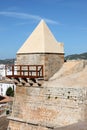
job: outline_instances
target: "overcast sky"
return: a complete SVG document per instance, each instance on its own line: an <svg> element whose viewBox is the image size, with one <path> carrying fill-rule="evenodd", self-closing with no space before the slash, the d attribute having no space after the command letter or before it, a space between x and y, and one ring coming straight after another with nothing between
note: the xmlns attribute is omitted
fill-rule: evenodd
<svg viewBox="0 0 87 130"><path fill-rule="evenodd" d="M87 52L87 0L0 0L0 59L10 58L14 58L16 57L16 53L35 28L42 18L43 19L44 19L51 31L57 40L57 41L65 43L64 44L65 55L80 53Z"/></svg>

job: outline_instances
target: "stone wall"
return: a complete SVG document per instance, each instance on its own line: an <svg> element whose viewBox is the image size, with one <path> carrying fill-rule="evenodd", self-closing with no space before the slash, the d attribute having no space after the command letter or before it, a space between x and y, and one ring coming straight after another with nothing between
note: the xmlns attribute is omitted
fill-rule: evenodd
<svg viewBox="0 0 87 130"><path fill-rule="evenodd" d="M17 86L17 88L14 102L13 107L13 109L10 122L9 125L9 130L50 130L56 127L64 126L67 125L78 122L80 120L82 121L87 119L87 106L86 102L87 98L87 88L80 88L82 87L72 88L67 87L65 88L54 87L56 86L50 87L43 86L41 87L22 87Z"/></svg>
<svg viewBox="0 0 87 130"><path fill-rule="evenodd" d="M33 124L35 125L31 124L29 124L21 121L17 121L11 120L9 124L10 128L9 126L8 130L51 130L48 128L46 128L42 126L37 125Z"/></svg>
<svg viewBox="0 0 87 130"><path fill-rule="evenodd" d="M20 65L43 65L44 67L44 79L47 80L57 71L61 68L64 62L64 54L60 54L54 53L56 54L50 53L45 54L41 53L42 54L38 53L40 54L17 54L17 60L16 58L17 63L15 64Z"/></svg>

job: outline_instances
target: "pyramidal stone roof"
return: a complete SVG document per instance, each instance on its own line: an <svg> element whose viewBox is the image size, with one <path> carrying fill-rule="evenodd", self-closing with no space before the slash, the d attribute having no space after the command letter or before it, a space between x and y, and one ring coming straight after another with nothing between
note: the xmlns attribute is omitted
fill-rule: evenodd
<svg viewBox="0 0 87 130"><path fill-rule="evenodd" d="M31 34L27 40L26 40L22 46L18 51L17 54L26 53L64 53L64 51L63 44L59 42L57 42L57 41L46 24L44 20L41 20L40 22L35 29Z"/></svg>

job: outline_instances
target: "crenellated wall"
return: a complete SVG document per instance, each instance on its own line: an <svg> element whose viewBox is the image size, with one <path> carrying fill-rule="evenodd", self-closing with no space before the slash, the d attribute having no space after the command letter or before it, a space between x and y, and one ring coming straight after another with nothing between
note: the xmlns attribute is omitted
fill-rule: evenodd
<svg viewBox="0 0 87 130"><path fill-rule="evenodd" d="M14 102L13 107L12 115L11 116L9 125L8 130L50 130L56 127L63 126L78 122L80 120L82 121L87 119L87 88L83 88L79 87L76 88L72 87L65 87L65 88L53 86L53 87L42 86L40 87L29 87L17 86L17 88Z"/></svg>
<svg viewBox="0 0 87 130"><path fill-rule="evenodd" d="M57 72L62 66L64 62L64 54L60 53L62 54L58 53L60 54L54 53L40 53L42 54L39 53L35 54L37 53L33 54L34 53L30 54L17 54L17 58L16 59L17 63L15 64L20 65L43 65L44 67L44 79L47 80L52 76L54 76L52 75L56 73L54 72Z"/></svg>

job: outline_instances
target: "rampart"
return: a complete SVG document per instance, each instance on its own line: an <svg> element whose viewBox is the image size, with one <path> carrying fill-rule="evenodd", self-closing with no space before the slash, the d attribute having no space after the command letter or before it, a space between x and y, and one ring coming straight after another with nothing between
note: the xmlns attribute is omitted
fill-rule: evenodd
<svg viewBox="0 0 87 130"><path fill-rule="evenodd" d="M49 130L53 129L57 127L64 126L74 123L78 122L79 120L83 121L87 119L87 88L83 88L79 87L75 88L67 87L63 88L59 87L52 86L54 87L47 86L49 87L44 86L40 87L29 87L17 86L15 101L14 100L12 116L11 117L9 126L9 130L23 130L24 127L24 130Z"/></svg>

